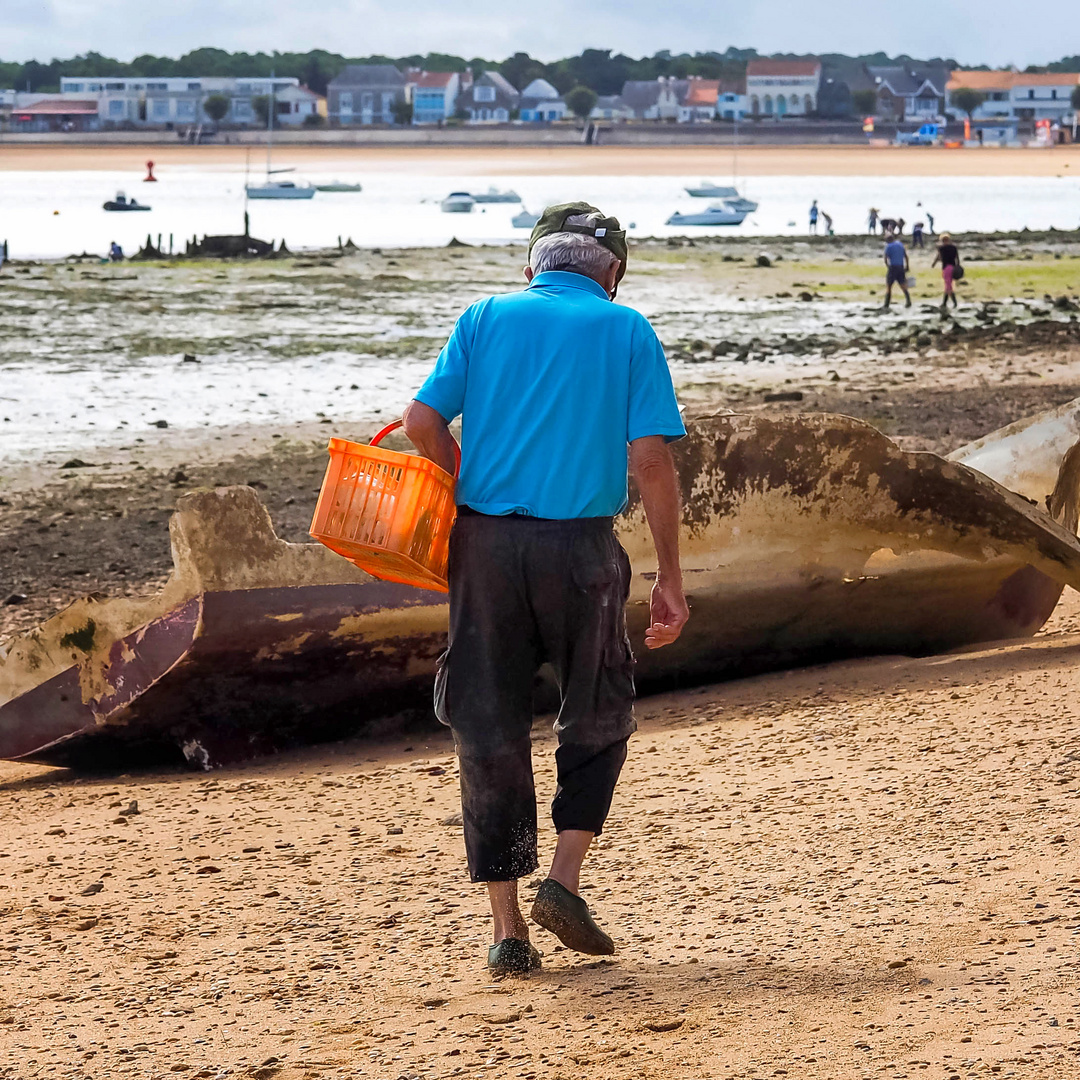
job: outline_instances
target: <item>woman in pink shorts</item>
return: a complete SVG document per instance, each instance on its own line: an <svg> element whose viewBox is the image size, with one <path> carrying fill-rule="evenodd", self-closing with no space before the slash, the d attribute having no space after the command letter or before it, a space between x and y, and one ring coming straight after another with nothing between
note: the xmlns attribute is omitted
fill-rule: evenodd
<svg viewBox="0 0 1080 1080"><path fill-rule="evenodd" d="M942 276L944 284L944 293L941 305L942 309L946 308L950 297L954 308L958 305L953 286L954 280L958 276L956 272L960 265L960 260L957 246L953 242L950 233L942 233L932 267L940 261L942 268Z"/></svg>

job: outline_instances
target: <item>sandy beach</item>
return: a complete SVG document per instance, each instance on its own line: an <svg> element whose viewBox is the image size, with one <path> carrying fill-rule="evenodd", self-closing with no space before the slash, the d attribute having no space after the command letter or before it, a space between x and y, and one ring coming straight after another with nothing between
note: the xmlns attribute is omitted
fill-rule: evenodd
<svg viewBox="0 0 1080 1080"><path fill-rule="evenodd" d="M275 164L280 167L319 168L377 172L451 173L465 175L688 175L730 172L732 151L728 146L603 147L565 146L547 148L461 147L348 147L283 145L275 148ZM900 176L1010 176L1055 177L1080 172L1080 145L1048 149L837 146L804 146L745 146L738 149L739 169L743 175ZM243 168L249 152L257 168L263 149L236 145L13 146L0 141L0 170L103 170L140 169L149 157L160 167Z"/></svg>
<svg viewBox="0 0 1080 1080"><path fill-rule="evenodd" d="M484 968L485 898L464 876L453 749L443 734L376 745L347 743L207 775L146 773L96 779L14 764L0 767L8 809L0 912L0 1075L14 1077L248 1077L266 1079L507 1077L524 1080L800 1077L806 1080L1073 1076L1079 1044L1074 973L1080 884L1076 866L1078 777L1071 736L1080 609L1074 595L1035 641L926 660L889 658L801 671L646 701L607 831L588 862L586 898L619 941L617 956L600 962L574 956L537 930L545 967L530 979L493 983ZM541 818L553 787L551 734L542 722L535 731ZM554 839L542 830L542 858Z"/></svg>

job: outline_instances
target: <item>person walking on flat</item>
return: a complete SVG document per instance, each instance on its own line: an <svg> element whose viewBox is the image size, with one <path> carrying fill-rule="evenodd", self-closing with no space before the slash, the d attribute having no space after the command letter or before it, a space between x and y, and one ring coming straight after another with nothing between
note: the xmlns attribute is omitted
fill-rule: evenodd
<svg viewBox="0 0 1080 1080"><path fill-rule="evenodd" d="M904 245L899 238L895 237L889 240L884 249L884 260L887 270L884 309L890 308L893 284L898 284L904 293L905 299L905 307L911 307L911 298L907 283L907 279L910 267L908 255Z"/></svg>
<svg viewBox="0 0 1080 1080"><path fill-rule="evenodd" d="M934 259L931 266L936 266L940 260L944 292L941 307L942 311L946 310L949 301L951 298L954 309L958 306L953 283L964 275L958 249L949 232L941 234Z"/></svg>
<svg viewBox="0 0 1080 1080"><path fill-rule="evenodd" d="M436 714L452 729L459 762L465 846L471 880L486 883L494 922L487 966L496 974L531 971L541 962L518 902L517 881L538 867L536 803L531 754L534 677L543 663L553 666L562 699L557 719L557 788L551 810L558 840L549 875L540 887L530 917L570 949L590 955L611 955L615 943L595 922L579 891L580 868L592 840L603 828L635 724L632 652L623 614L631 583L630 561L613 533L613 518L627 504L627 464L635 477L659 559L644 644L655 649L675 642L688 618L679 558L680 492L669 443L686 435L662 347L645 316L612 302L627 265L627 239L617 220L580 201L546 208L530 239L525 290L476 302L461 315L429 378L404 413L405 432L423 454L452 472L456 449L447 425L462 415L461 466L449 560L450 634L436 679Z"/></svg>
<svg viewBox="0 0 1080 1080"><path fill-rule="evenodd" d="M812 203L809 213L809 230L811 235L817 235L819 210L816 198Z"/></svg>

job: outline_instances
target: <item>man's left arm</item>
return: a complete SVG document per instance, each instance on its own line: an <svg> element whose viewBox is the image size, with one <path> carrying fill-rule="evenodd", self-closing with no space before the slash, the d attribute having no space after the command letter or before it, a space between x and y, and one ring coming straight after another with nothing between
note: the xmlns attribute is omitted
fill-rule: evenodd
<svg viewBox="0 0 1080 1080"><path fill-rule="evenodd" d="M438 465L451 475L455 474L457 466L456 442L449 430L448 422L439 412L415 398L404 411L403 426L406 435L422 455Z"/></svg>

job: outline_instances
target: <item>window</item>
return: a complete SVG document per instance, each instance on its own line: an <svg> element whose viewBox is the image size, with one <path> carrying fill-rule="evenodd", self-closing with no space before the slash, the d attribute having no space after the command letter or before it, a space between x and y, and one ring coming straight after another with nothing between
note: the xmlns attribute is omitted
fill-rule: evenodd
<svg viewBox="0 0 1080 1080"><path fill-rule="evenodd" d="M151 119L158 121L166 121L169 117L169 103L168 99L159 98L151 99Z"/></svg>
<svg viewBox="0 0 1080 1080"><path fill-rule="evenodd" d="M387 113L391 111L393 104L394 96L394 92L382 92L382 109L383 113Z"/></svg>
<svg viewBox="0 0 1080 1080"><path fill-rule="evenodd" d="M235 116L238 121L250 121L254 116L254 111L250 101L236 101L234 104L234 112Z"/></svg>
<svg viewBox="0 0 1080 1080"><path fill-rule="evenodd" d="M114 99L109 101L108 110L108 114L110 118L123 118L126 112L124 100Z"/></svg>
<svg viewBox="0 0 1080 1080"><path fill-rule="evenodd" d="M351 114L353 111L353 94L349 91L341 91L339 94L339 112L345 114Z"/></svg>
<svg viewBox="0 0 1080 1080"><path fill-rule="evenodd" d="M496 98L495 87L486 85L479 85L474 87L473 97L475 102L494 102Z"/></svg>
<svg viewBox="0 0 1080 1080"><path fill-rule="evenodd" d="M80 83L66 83L64 87L65 92L77 93L83 91L83 85Z"/></svg>
<svg viewBox="0 0 1080 1080"><path fill-rule="evenodd" d="M125 86L123 82L110 82L105 84L105 90L124 90Z"/></svg>
<svg viewBox="0 0 1080 1080"><path fill-rule="evenodd" d="M814 111L814 105L812 96L808 94L804 96L804 111L809 114Z"/></svg>
<svg viewBox="0 0 1080 1080"><path fill-rule="evenodd" d="M101 83L89 83L87 86L87 90L93 92L100 92L102 88Z"/></svg>
<svg viewBox="0 0 1080 1080"><path fill-rule="evenodd" d="M1056 100L1057 98L1057 90L1052 88L1051 93L1051 99Z"/></svg>
<svg viewBox="0 0 1080 1080"><path fill-rule="evenodd" d="M1028 89L1028 99L1031 100L1035 98L1035 93L1034 89Z"/></svg>
<svg viewBox="0 0 1080 1080"><path fill-rule="evenodd" d="M764 98L764 111L766 115L773 115L773 100L771 96L767 94Z"/></svg>
<svg viewBox="0 0 1080 1080"><path fill-rule="evenodd" d="M374 105L374 92L363 92L361 95L361 112L369 112L373 111Z"/></svg>
<svg viewBox="0 0 1080 1080"><path fill-rule="evenodd" d="M201 82L187 82L187 89L190 91L197 91L201 90Z"/></svg>
<svg viewBox="0 0 1080 1080"><path fill-rule="evenodd" d="M147 90L168 91L168 84L163 82L148 83L146 85Z"/></svg>
<svg viewBox="0 0 1080 1080"><path fill-rule="evenodd" d="M760 104L758 96L756 94L750 96L750 105L751 113L756 116L760 114Z"/></svg>
<svg viewBox="0 0 1080 1080"><path fill-rule="evenodd" d="M252 93L252 88L250 83L241 82L237 86L237 92L241 94L248 94Z"/></svg>
<svg viewBox="0 0 1080 1080"><path fill-rule="evenodd" d="M494 110L494 119L498 122L504 123L509 121L509 114L507 110L502 108Z"/></svg>
<svg viewBox="0 0 1080 1080"><path fill-rule="evenodd" d="M188 100L178 100L176 103L176 119L183 121L194 121L196 112L195 102Z"/></svg>

